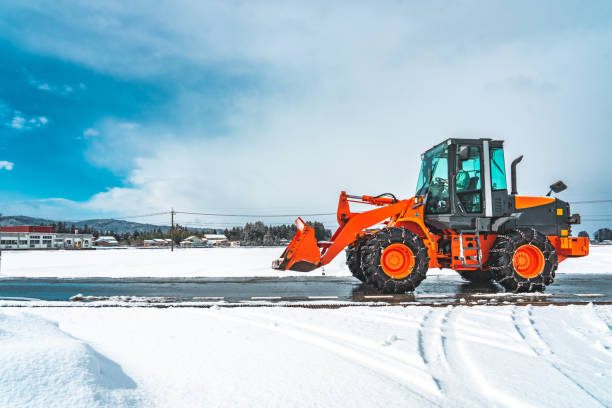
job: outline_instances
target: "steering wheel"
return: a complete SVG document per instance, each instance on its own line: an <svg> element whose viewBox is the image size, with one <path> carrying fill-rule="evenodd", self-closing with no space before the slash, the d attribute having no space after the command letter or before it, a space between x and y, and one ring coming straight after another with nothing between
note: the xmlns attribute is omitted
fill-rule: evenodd
<svg viewBox="0 0 612 408"><path fill-rule="evenodd" d="M434 181L436 182L434 183L445 185L448 183L448 180L444 179L440 177L435 177Z"/></svg>

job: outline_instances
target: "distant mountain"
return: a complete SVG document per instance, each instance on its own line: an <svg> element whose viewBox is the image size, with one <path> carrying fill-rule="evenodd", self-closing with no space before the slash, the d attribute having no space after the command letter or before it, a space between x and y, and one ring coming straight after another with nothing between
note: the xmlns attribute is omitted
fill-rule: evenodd
<svg viewBox="0 0 612 408"><path fill-rule="evenodd" d="M102 233L108 231L112 231L116 233L122 234L127 232L132 233L136 231L141 232L147 232L156 230L161 227L162 232L167 233L170 227L150 224L146 224L114 219L95 219L71 222L73 221L53 220L23 216L2 216L0 219L0 226L27 225L45 225L56 224L61 221L68 226L74 224L76 228L81 228L85 225L92 229L98 230Z"/></svg>
<svg viewBox="0 0 612 408"><path fill-rule="evenodd" d="M101 232L108 231L113 231L120 234L127 233L125 232L132 233L136 231L141 232L148 232L161 229L163 233L167 233L171 228L168 226L163 226L126 221L113 219L93 219L89 220L74 222L74 225L78 228L82 228L85 224L90 228L97 230ZM69 225L73 223L68 223Z"/></svg>
<svg viewBox="0 0 612 408"><path fill-rule="evenodd" d="M0 226L28 225L42 225L40 224L46 225L56 223L56 221L40 218L36 218L25 216L2 216L0 219Z"/></svg>

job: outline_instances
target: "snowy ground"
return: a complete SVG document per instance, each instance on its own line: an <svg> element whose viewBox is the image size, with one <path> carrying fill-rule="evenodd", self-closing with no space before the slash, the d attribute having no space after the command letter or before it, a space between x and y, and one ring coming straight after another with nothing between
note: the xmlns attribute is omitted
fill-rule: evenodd
<svg viewBox="0 0 612 408"><path fill-rule="evenodd" d="M5 276L34 277L231 277L256 276L260 277L293 275L298 276L321 275L321 270L308 273L275 271L271 267L272 261L282 254L284 248L209 248L175 249L174 253L167 249L121 249L86 251L3 251L0 270L0 275ZM350 275L344 264L344 254L340 255L325 270L326 275Z"/></svg>
<svg viewBox="0 0 612 408"><path fill-rule="evenodd" d="M348 307L340 309L262 308L129 308L47 307L0 307L0 407L96 406L105 407L229 406L236 407L305 407L506 406L595 407L612 405L612 306L533 306L423 307ZM271 260L279 256L283 248L220 248L177 250L132 249L99 251L3 251L0 275L32 277L203 277L288 276L270 268ZM560 265L559 273L612 273L612 247L592 247L590 257L568 260ZM325 271L328 276L348 276L342 253ZM429 274L454 272L433 270Z"/></svg>
<svg viewBox="0 0 612 408"><path fill-rule="evenodd" d="M612 306L578 306L520 307L386 307L382 308L352 307L334 310L317 310L290 308L184 309L0 308L0 406L20 407L77 406L160 406L305 407L508 406L591 407L612 406Z"/></svg>
<svg viewBox="0 0 612 408"><path fill-rule="evenodd" d="M320 275L321 270L305 273L289 271L278 271L271 269L272 260L277 258L282 254L283 248L203 248L199 249L178 249L171 253L169 249L122 249L87 251L3 251L1 260L0 276L35 277L244 277L297 276ZM590 255L585 258L568 259L560 265L558 273L612 273L612 246L592 246ZM342 252L325 269L325 274L332 276L349 276L350 274L345 264L345 256ZM433 269L428 272L429 275L444 274L454 274L454 271Z"/></svg>

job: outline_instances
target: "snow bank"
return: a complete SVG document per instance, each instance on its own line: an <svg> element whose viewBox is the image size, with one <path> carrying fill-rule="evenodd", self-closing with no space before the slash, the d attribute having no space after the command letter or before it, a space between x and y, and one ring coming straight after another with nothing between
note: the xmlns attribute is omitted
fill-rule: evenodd
<svg viewBox="0 0 612 408"><path fill-rule="evenodd" d="M322 269L307 273L288 271L278 271L271 269L271 262L282 254L283 248L207 248L185 249L178 248L173 253L168 249L118 249L87 251L3 251L0 269L0 276L37 277L257 277L310 276L321 275ZM612 246L592 246L590 255L584 258L568 259L560 265L558 273L612 273ZM331 276L351 276L345 263L345 256L342 252L324 270L325 274ZM454 274L455 272L448 270L431 269L427 275Z"/></svg>
<svg viewBox="0 0 612 408"><path fill-rule="evenodd" d="M131 309L51 308L29 309L30 316L11 308L0 308L1 406L25 405L29 394L51 406L113 406L132 403L136 406L279 407L347 406L356 407L456 406L541 407L591 407L612 406L612 306L516 307L352 307L334 310L285 308L189 309ZM93 369L100 359L83 341L120 365ZM148 397L146 401L133 398L134 386ZM6 340L5 332L19 332ZM61 330L47 321L56 321Z"/></svg>
<svg viewBox="0 0 612 408"><path fill-rule="evenodd" d="M0 313L0 407L46 407L55 406L74 407L131 406L142 405L145 401L141 396L134 381L124 373L119 365L98 353L94 349L60 330L56 324L38 316L21 313L12 316Z"/></svg>

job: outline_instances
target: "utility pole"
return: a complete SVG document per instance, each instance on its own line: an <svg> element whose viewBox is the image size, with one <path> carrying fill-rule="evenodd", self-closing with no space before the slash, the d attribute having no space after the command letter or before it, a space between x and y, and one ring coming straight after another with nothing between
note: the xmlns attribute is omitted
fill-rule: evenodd
<svg viewBox="0 0 612 408"><path fill-rule="evenodd" d="M174 218L175 212L172 207L171 212L171 241L172 239L171 246L171 251L175 250L174 249Z"/></svg>

